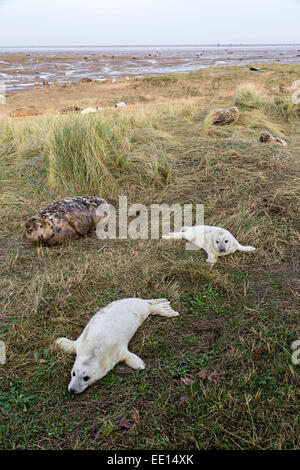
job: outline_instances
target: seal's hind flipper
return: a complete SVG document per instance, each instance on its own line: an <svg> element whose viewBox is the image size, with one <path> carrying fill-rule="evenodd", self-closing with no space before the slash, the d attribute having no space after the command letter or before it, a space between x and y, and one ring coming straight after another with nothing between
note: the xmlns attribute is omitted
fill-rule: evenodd
<svg viewBox="0 0 300 470"><path fill-rule="evenodd" d="M170 303L167 299L151 299L146 301L150 304L150 314L168 317L174 317L179 315L179 313L175 311L171 308Z"/></svg>
<svg viewBox="0 0 300 470"><path fill-rule="evenodd" d="M175 240L179 239L183 239L184 237L184 233L182 232L172 232L168 234L162 236L162 239Z"/></svg>

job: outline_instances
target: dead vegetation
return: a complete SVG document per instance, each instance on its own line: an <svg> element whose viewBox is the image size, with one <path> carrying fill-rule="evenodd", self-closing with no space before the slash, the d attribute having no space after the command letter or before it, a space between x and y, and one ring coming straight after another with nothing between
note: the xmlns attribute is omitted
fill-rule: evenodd
<svg viewBox="0 0 300 470"><path fill-rule="evenodd" d="M194 74L136 81L146 89L166 98L169 102L138 104L114 113L110 107L96 116L50 115L26 119L3 121L0 128L1 198L1 307L0 339L7 344L7 364L0 369L0 436L1 448L68 449L135 449L299 449L298 409L299 399L299 367L291 363L291 345L299 336L298 296L299 242L299 108L290 104L290 97L271 90L283 82L287 85L299 75L300 67L268 64L250 86L243 85L250 78L242 68L210 69ZM226 227L244 244L256 245L257 251L250 255L238 253L221 260L213 271L209 272L203 252L187 252L182 243L146 240L118 240L100 241L95 236L55 248L33 248L22 236L24 220L54 199L75 195L92 194L113 198L126 194L130 203L204 203L206 224ZM52 349L53 340L60 336L75 338L96 311L114 299L131 296L152 297L168 297L181 315L176 321L149 319L132 339L131 350L142 356L148 366L143 372L132 371L121 364L80 397L69 396L67 386L72 359ZM240 112L238 122L217 128L206 120L210 110L237 105ZM266 130L287 140L288 147L264 145L258 141L260 133ZM128 98L119 90L114 102ZM188 99L178 102L185 92Z"/></svg>

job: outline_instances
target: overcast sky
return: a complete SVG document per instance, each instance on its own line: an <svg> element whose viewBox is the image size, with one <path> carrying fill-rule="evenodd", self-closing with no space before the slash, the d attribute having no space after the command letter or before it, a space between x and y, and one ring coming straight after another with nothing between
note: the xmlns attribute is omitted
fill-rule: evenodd
<svg viewBox="0 0 300 470"><path fill-rule="evenodd" d="M300 0L81 0L0 0L0 46L83 45L193 44L240 43L300 43Z"/></svg>

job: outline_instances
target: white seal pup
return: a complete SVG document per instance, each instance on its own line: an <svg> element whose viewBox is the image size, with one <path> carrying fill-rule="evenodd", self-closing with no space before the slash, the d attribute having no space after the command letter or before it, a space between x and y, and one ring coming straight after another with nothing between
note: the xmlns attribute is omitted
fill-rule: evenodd
<svg viewBox="0 0 300 470"><path fill-rule="evenodd" d="M115 103L114 108L122 107L126 107L128 103L126 102L121 102L116 104Z"/></svg>
<svg viewBox="0 0 300 470"><path fill-rule="evenodd" d="M180 314L170 307L170 302L166 299L154 299L146 300L135 298L129 298L112 302L94 315L84 329L82 333L75 342L65 338L60 338L56 340L56 344L65 351L71 353L76 353L76 358L71 373L71 380L68 386L68 391L75 394L81 393L89 386L106 375L117 363L123 361L130 367L137 369L144 369L145 365L142 359L128 350L128 344L138 328L150 314L168 317L175 317Z"/></svg>
<svg viewBox="0 0 300 470"><path fill-rule="evenodd" d="M239 243L230 232L223 228L212 226L198 225L200 226L188 227L183 227L181 232L175 232L162 236L163 239L183 239L192 243L206 252L208 256L207 261L212 268L218 260L218 257L231 254L238 250L246 252L254 251L256 248L249 246L244 246Z"/></svg>
<svg viewBox="0 0 300 470"><path fill-rule="evenodd" d="M86 114L95 113L96 113L102 110L104 108L98 107L90 107L83 109L81 112L82 115Z"/></svg>

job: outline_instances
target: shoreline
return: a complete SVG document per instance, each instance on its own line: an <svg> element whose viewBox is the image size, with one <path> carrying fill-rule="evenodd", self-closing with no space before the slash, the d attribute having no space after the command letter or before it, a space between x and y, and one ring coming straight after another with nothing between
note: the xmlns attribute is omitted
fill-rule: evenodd
<svg viewBox="0 0 300 470"><path fill-rule="evenodd" d="M195 72L204 68L214 66L241 65L279 63L300 63L300 46L296 45L288 46L280 46L207 46L149 47L123 48L112 47L77 49L54 49L50 50L34 49L9 51L8 49L0 48L0 81L5 82L7 93L17 93L23 90L34 88L35 84L50 83L65 83L79 81L85 77L95 80L121 79L127 76L132 78L157 75L172 74Z"/></svg>
<svg viewBox="0 0 300 470"><path fill-rule="evenodd" d="M89 79L84 79L76 81L48 84L43 86L39 84L32 88L12 94L6 94L6 104L0 104L0 120L12 117L20 117L60 112L65 108L77 107L83 109L94 105L103 109L113 108L114 104L123 101L128 102L128 106L136 105L157 104L190 100L198 101L211 94L211 90L205 88L205 84L214 74L216 79L229 77L233 74L238 74L241 78L241 82L255 82L259 83L262 77L269 76L271 81L272 75L279 72L285 75L282 79L282 87L291 87L292 83L287 81L289 70L293 71L298 68L300 73L300 64L281 64L277 63L259 64L252 64L260 68L259 72L251 72L248 66L219 66L203 68L195 72L176 74L159 74L141 77L135 77L127 79L107 80L102 81ZM26 110L16 115L11 114L20 109Z"/></svg>

